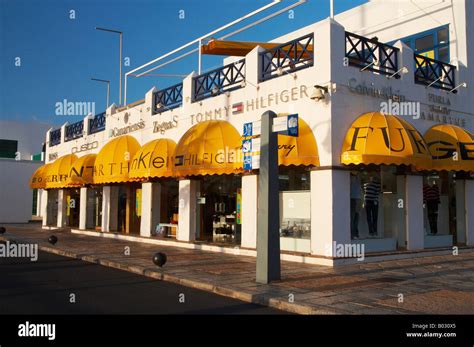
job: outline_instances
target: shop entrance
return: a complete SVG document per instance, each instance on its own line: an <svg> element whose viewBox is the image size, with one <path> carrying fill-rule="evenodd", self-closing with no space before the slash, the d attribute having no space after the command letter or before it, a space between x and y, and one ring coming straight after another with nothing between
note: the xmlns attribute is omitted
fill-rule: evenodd
<svg viewBox="0 0 474 347"><path fill-rule="evenodd" d="M56 226L57 224L58 210L58 190L56 189L50 189L52 190L48 190L47 201L47 207L46 225L49 226Z"/></svg>
<svg viewBox="0 0 474 347"><path fill-rule="evenodd" d="M77 228L79 227L80 203L80 189L68 189L65 191L66 195L66 224L68 227Z"/></svg>
<svg viewBox="0 0 474 347"><path fill-rule="evenodd" d="M86 229L94 229L101 232L102 218L102 195L103 197L102 187L92 187L87 189L86 222Z"/></svg>
<svg viewBox="0 0 474 347"><path fill-rule="evenodd" d="M201 241L223 243L240 244L241 235L240 226L240 221L237 220L237 201L241 186L241 177L232 175L222 175L206 177L201 180L197 198L197 222L196 239Z"/></svg>
<svg viewBox="0 0 474 347"><path fill-rule="evenodd" d="M179 197L179 185L177 180L171 179L162 179L159 183L160 191L159 189L158 203L153 203L152 210L152 215L157 217L153 217L153 231L156 236L161 237L171 237L176 238L178 223Z"/></svg>
<svg viewBox="0 0 474 347"><path fill-rule="evenodd" d="M140 230L141 206L141 185L137 183L130 183L126 185L121 185L118 187L117 216L117 231L122 233L131 234L139 234Z"/></svg>

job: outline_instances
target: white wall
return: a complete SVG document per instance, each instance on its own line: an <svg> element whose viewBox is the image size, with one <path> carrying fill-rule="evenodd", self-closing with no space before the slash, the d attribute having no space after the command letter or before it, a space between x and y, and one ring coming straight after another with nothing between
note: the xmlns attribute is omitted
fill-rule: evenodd
<svg viewBox="0 0 474 347"><path fill-rule="evenodd" d="M22 122L6 120L2 120L0 123L0 139L9 140L14 140L18 141L18 152L20 152L21 158L23 160L31 160L31 156L35 154L41 153L44 140L44 135L51 127L51 125L45 123L30 121L32 122Z"/></svg>
<svg viewBox="0 0 474 347"><path fill-rule="evenodd" d="M31 176L38 167L42 165L42 162L25 160L18 161L11 159L0 159L0 177L2 177L2 182L0 185L0 223L27 223L32 217L32 207L33 195L32 191L29 187L29 181Z"/></svg>

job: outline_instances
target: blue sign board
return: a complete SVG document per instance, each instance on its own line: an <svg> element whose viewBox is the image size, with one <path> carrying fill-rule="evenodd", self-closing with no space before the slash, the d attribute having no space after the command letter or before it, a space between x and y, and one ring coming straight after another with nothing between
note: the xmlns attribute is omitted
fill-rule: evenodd
<svg viewBox="0 0 474 347"><path fill-rule="evenodd" d="M250 139L246 139L242 141L242 152L245 153L251 153L252 151L252 140Z"/></svg>
<svg viewBox="0 0 474 347"><path fill-rule="evenodd" d="M287 135L297 137L298 135L298 114L291 114L293 115L288 115L287 118L288 124Z"/></svg>
<svg viewBox="0 0 474 347"><path fill-rule="evenodd" d="M244 164L243 166L244 170L252 170L252 156L244 156L244 160L243 164Z"/></svg>
<svg viewBox="0 0 474 347"><path fill-rule="evenodd" d="M243 132L243 136L246 137L252 136L253 124L254 123L244 123Z"/></svg>

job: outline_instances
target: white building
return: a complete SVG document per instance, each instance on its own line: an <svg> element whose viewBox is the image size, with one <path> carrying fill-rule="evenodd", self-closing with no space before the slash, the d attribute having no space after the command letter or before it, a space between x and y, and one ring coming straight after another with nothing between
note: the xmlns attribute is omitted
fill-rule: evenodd
<svg viewBox="0 0 474 347"><path fill-rule="evenodd" d="M32 187L46 188L43 200L44 227L70 227L74 230L96 230L106 236L114 233L141 236L140 240L244 254L255 254L257 226L257 170L243 170L241 147L244 124L259 120L263 112L272 111L280 115L299 114L299 137L279 137L281 246L284 259L330 264L340 261L336 245L364 244L366 253L377 255L410 254L426 249L447 249L454 245L464 247L474 245L474 138L474 127L472 107L474 78L473 24L466 19L474 15L474 3L466 0L428 1L417 4L407 1L373 1L336 16L319 22L255 47L243 43L209 42L202 50L208 54L221 50L229 55L222 68L199 75L191 73L178 85L148 92L143 100L118 108L113 105L104 114L86 117L84 121L47 132L46 165L32 177Z"/></svg>
<svg viewBox="0 0 474 347"><path fill-rule="evenodd" d="M0 122L0 171L1 175L4 179L4 183L0 186L0 195L3 199L0 203L0 223L25 223L32 219L33 211L38 206L34 206L33 200L36 196L28 187L28 183L31 176L42 164L41 154L44 141L44 134L51 126L38 122L22 122L6 120Z"/></svg>

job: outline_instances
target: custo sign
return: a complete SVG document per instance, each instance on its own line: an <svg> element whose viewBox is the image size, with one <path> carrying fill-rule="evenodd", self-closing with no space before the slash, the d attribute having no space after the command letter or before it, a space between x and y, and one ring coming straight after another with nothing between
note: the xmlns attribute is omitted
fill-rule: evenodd
<svg viewBox="0 0 474 347"><path fill-rule="evenodd" d="M72 154L77 153L83 152L98 148L99 144L98 140L93 142L84 144L80 146L76 146L71 149Z"/></svg>

